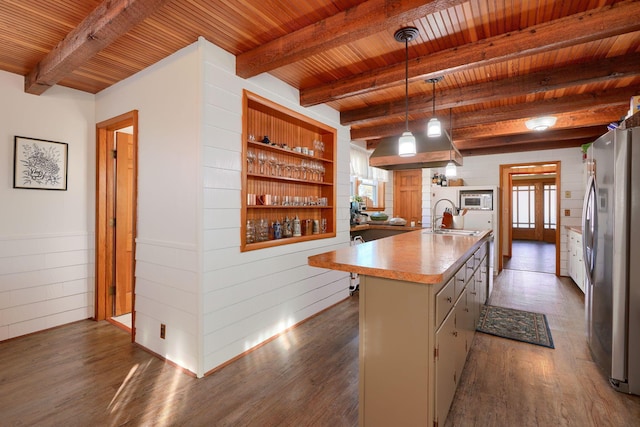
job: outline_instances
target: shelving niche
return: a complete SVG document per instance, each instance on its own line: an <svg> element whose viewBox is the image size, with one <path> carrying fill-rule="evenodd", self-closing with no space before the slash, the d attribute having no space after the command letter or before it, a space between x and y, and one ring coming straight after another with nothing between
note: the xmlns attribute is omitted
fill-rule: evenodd
<svg viewBox="0 0 640 427"><path fill-rule="evenodd" d="M311 240L336 237L336 194L335 190L336 174L336 151L337 131L333 128L248 91L243 90L243 122L241 238L241 252ZM302 236L274 239L273 225L277 219L284 233L284 218L289 217L293 230L293 219L297 216L301 221ZM261 239L259 231L252 233L250 223L258 230L262 219L268 224L267 240ZM313 234L313 219L318 221L318 234ZM326 222L326 232L320 231L323 218ZM266 135L271 143L262 142Z"/></svg>

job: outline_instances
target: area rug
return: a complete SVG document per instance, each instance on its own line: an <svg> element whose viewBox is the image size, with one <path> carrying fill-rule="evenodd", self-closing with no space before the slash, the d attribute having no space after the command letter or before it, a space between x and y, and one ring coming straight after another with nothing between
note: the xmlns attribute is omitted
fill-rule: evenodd
<svg viewBox="0 0 640 427"><path fill-rule="evenodd" d="M530 312L508 308L486 305L482 309L482 310L476 330L484 333L550 348L554 348L553 340L551 334L545 314Z"/></svg>

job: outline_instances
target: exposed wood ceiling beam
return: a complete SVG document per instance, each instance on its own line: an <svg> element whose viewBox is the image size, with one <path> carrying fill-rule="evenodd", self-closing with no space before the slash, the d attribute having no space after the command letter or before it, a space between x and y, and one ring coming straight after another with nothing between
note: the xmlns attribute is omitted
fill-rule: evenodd
<svg viewBox="0 0 640 427"><path fill-rule="evenodd" d="M606 107L572 112L569 114L559 116L558 120L552 131L556 131L563 130L568 133L556 134L571 139L570 132L573 127L576 132L580 132L580 128L594 128L600 125L600 131L597 135L602 135L606 130L606 125L612 121L620 119L620 108L612 107ZM453 137L454 144L476 139L490 139L497 135L504 135L505 139L512 135L520 135L527 131L524 126L521 120L515 120L511 121L493 122L488 124L471 126L459 128L454 128ZM379 142L379 139L371 139L366 142L367 149L374 149ZM549 136L549 131L543 133ZM628 109L628 105L624 109Z"/></svg>
<svg viewBox="0 0 640 427"><path fill-rule="evenodd" d="M388 30L390 26L402 26L409 22L418 20L439 11L461 4L468 0L436 0L428 2L421 0L399 0L391 2L387 0L371 0L272 41L236 57L236 74L241 77L248 78L312 56L382 31Z"/></svg>
<svg viewBox="0 0 640 427"><path fill-rule="evenodd" d="M564 148L579 147L582 145L593 141L593 139L585 138L584 139L568 140L551 140L538 142L527 144L505 145L488 147L471 150L460 150L462 156L465 157L479 155L501 154L505 153L524 152L552 149L559 149ZM579 151L576 149L576 155L579 155Z"/></svg>
<svg viewBox="0 0 640 427"><path fill-rule="evenodd" d="M585 110L595 108L618 107L620 114L624 114L629 104L628 100L631 94L640 92L640 86L635 86L594 93L580 94L509 105L508 108L503 106L453 115L453 128L464 126L478 125L497 122L527 118L542 115L567 113L578 110ZM403 134L405 130L405 123L397 123L366 127L351 130L351 140L363 140ZM409 128L413 132L418 132L426 130L427 119L410 122ZM442 121L446 128L452 127L447 118L443 117Z"/></svg>
<svg viewBox="0 0 640 427"><path fill-rule="evenodd" d="M577 129L585 127L602 126L600 134L606 133L606 126L613 121L619 121L622 115L619 107L594 108L588 110L576 111L567 114L557 115L558 119L552 130L569 129ZM531 132L525 126L522 120L514 120L510 121L494 122L488 124L478 125L454 129L453 135L454 141L493 137L497 135L515 135L527 132ZM628 104L624 110L628 111Z"/></svg>
<svg viewBox="0 0 640 427"><path fill-rule="evenodd" d="M640 52L634 54L561 67L521 76L438 92L436 96L436 109L441 110L497 100L504 99L506 94L510 97L515 97L604 81L640 76ZM405 99L391 102L341 112L341 125L352 125L396 115L400 116L405 114ZM433 107L432 99L427 99L423 96L416 96L409 99L409 108L412 113L431 112Z"/></svg>
<svg viewBox="0 0 640 427"><path fill-rule="evenodd" d="M626 1L602 8L588 11L534 26L515 32L509 33L409 60L410 80L424 79L472 69L480 66L484 66L585 43L605 38L640 30L640 1ZM301 106L308 106L331 102L337 100L378 90L398 84L404 80L404 63L398 63L386 67L357 75L324 85L301 90L300 95Z"/></svg>
<svg viewBox="0 0 640 427"><path fill-rule="evenodd" d="M77 68L83 65L96 54L163 6L169 0L105 0L74 29L25 76L25 92L38 95L43 93Z"/></svg>
<svg viewBox="0 0 640 427"><path fill-rule="evenodd" d="M455 140L454 145L460 150L470 150L488 147L500 147L506 145L512 146L522 144L527 144L550 141L564 141L589 139L594 140L604 133L603 126L592 126L573 130L575 129L548 130L543 132L528 133L498 137L481 138L469 140Z"/></svg>

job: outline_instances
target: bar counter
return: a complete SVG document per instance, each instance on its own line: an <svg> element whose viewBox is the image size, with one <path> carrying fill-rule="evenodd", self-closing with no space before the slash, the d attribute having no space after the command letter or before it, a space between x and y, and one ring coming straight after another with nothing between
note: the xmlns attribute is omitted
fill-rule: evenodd
<svg viewBox="0 0 640 427"><path fill-rule="evenodd" d="M419 229L309 257L308 264L315 267L360 273L359 310L359 425L370 427L398 425L435 426L444 425L475 331L482 305L486 303L489 277L489 243L492 231L484 231L476 236L432 234L427 230Z"/></svg>
<svg viewBox="0 0 640 427"><path fill-rule="evenodd" d="M492 231L485 231L477 236L469 236L430 234L425 229L401 234L309 257L308 264L312 266L357 273L372 276L428 284L441 283L450 277L464 262L490 235Z"/></svg>

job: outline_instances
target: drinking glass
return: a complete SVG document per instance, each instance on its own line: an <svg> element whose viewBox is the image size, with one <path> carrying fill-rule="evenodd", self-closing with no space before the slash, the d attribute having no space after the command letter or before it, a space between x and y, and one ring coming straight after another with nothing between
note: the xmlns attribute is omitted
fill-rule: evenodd
<svg viewBox="0 0 640 427"><path fill-rule="evenodd" d="M322 233L326 233L327 231L327 220L326 218L322 218L320 224L320 232Z"/></svg>
<svg viewBox="0 0 640 427"><path fill-rule="evenodd" d="M255 225L253 220L247 220L246 229L246 242L247 244L256 242L255 241L255 236L256 238L255 231Z"/></svg>
<svg viewBox="0 0 640 427"><path fill-rule="evenodd" d="M266 173L265 172L264 169L264 165L267 159L267 154L261 151L258 154L259 169L259 173L262 174Z"/></svg>
<svg viewBox="0 0 640 427"><path fill-rule="evenodd" d="M253 173L254 171L253 165L255 161L256 157L256 153L252 150L248 150L247 154L248 170L249 173Z"/></svg>
<svg viewBox="0 0 640 427"><path fill-rule="evenodd" d="M274 154L270 154L268 159L270 167L270 173L275 176L277 173L276 168L278 161L275 155Z"/></svg>

